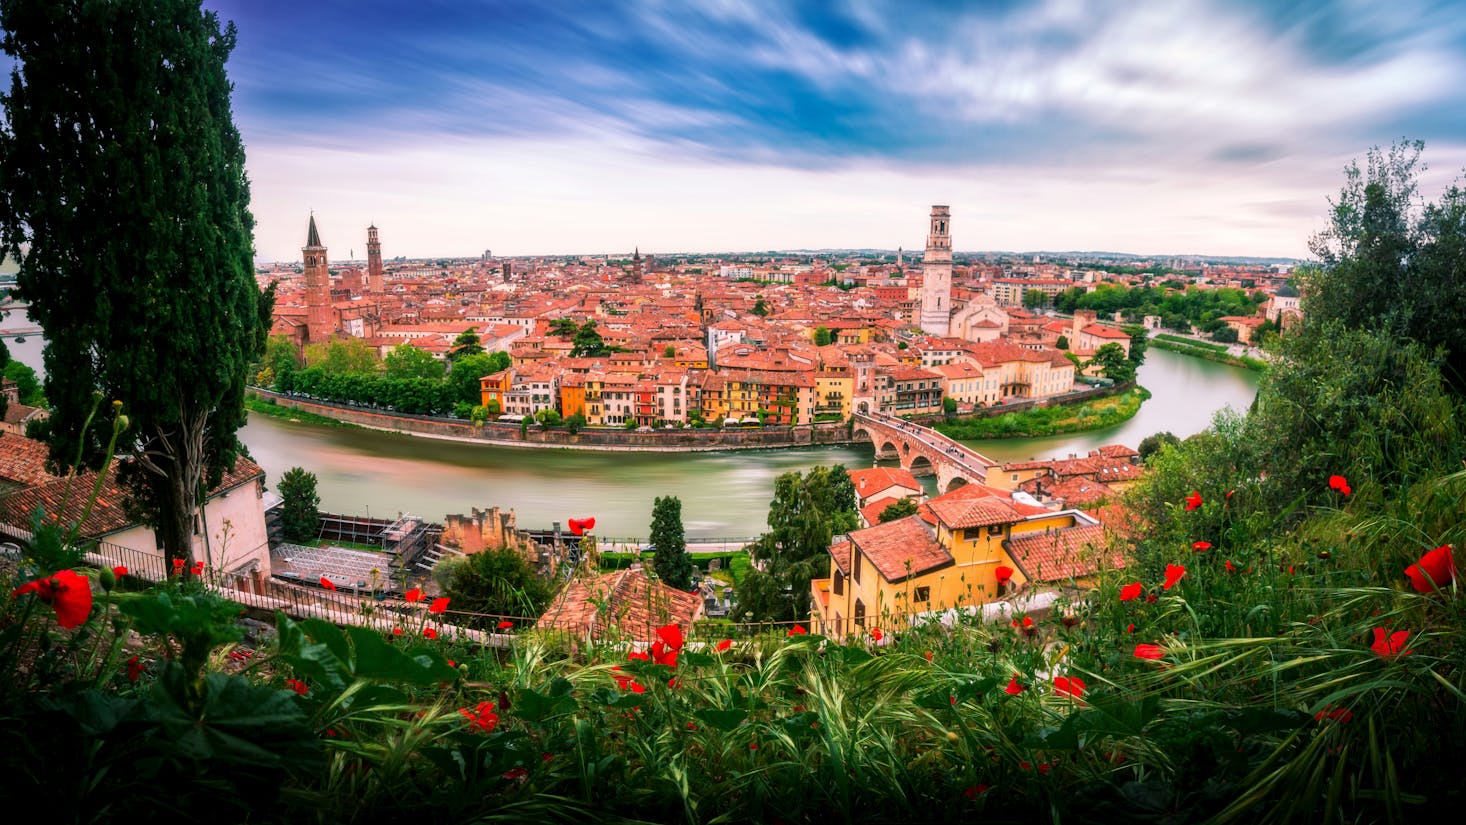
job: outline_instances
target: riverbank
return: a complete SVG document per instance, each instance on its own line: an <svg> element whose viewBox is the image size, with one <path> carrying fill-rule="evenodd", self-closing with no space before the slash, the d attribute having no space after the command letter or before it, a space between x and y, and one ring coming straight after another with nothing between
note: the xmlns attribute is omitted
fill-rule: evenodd
<svg viewBox="0 0 1466 825"><path fill-rule="evenodd" d="M1124 393L1087 401L1077 405L1052 406L1013 412L995 416L935 423L934 428L948 437L960 440L975 440L1065 435L1116 426L1134 417L1151 394L1146 388L1137 386Z"/></svg>
<svg viewBox="0 0 1466 825"><path fill-rule="evenodd" d="M1263 371L1267 365L1265 361L1247 356L1232 356L1227 345L1206 343L1176 336L1159 335L1152 338L1149 343L1151 348L1161 349L1227 365L1257 371Z"/></svg>
<svg viewBox="0 0 1466 825"><path fill-rule="evenodd" d="M295 423L302 423L330 427L363 429L359 425L327 416L317 414L296 408L279 405L275 400L246 394L245 407L249 412Z"/></svg>

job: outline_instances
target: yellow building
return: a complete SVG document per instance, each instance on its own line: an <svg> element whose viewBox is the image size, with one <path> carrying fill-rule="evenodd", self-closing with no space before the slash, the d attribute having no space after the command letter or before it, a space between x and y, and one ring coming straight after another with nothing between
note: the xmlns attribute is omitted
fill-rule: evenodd
<svg viewBox="0 0 1466 825"><path fill-rule="evenodd" d="M952 609L971 609L986 605L1031 584L1078 581L1106 565L1118 565L1121 560L1104 551L1104 530L1095 518L1076 510L1053 511L977 484L969 484L923 505L920 514L856 531L831 547L830 577L811 581L813 604L811 622L822 632L837 637L871 627L894 627L916 615ZM1000 583L999 569L1007 576Z"/></svg>
<svg viewBox="0 0 1466 825"><path fill-rule="evenodd" d="M832 372L822 371L816 374L815 406L813 411L815 416L827 415L838 415L841 421L851 416L851 405L854 386L853 377L846 372Z"/></svg>

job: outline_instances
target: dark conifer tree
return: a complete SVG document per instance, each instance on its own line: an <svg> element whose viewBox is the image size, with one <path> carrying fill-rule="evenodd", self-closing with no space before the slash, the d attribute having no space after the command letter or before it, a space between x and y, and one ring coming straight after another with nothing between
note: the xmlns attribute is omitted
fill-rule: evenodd
<svg viewBox="0 0 1466 825"><path fill-rule="evenodd" d="M52 405L52 457L68 464L84 437L93 463L107 425L82 433L96 394L122 401L132 424L124 437L122 471L135 513L151 522L169 559L191 558L195 516L204 493L232 466L240 447L235 433L244 422L243 396L248 368L262 353L274 293L261 294L253 279L252 225L243 143L232 119L225 63L235 44L235 31L194 0L0 0L3 49L15 62L0 129L0 231L5 249L20 258L19 292L47 336L45 395Z"/></svg>

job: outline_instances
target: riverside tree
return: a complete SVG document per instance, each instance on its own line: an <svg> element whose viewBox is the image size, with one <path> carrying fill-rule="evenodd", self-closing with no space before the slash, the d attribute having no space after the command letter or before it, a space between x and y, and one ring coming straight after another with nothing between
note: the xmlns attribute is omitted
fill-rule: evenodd
<svg viewBox="0 0 1466 825"><path fill-rule="evenodd" d="M816 467L803 474L796 471L783 474L775 480L775 495L768 514L769 531L749 546L750 555L762 568L751 569L740 583L738 592L741 609L760 620L792 620L809 615L809 580L825 576L828 571L829 547L833 536L849 532L859 526L856 490L845 469L839 465L832 467Z"/></svg>
<svg viewBox="0 0 1466 825"><path fill-rule="evenodd" d="M652 523L650 529L649 542L655 549L653 568L660 579L670 586L679 590L690 589L694 566L686 547L685 533L681 515L681 499L674 496L656 497L654 502Z"/></svg>
<svg viewBox="0 0 1466 825"><path fill-rule="evenodd" d="M292 542L301 543L315 539L319 534L319 510L320 498L317 488L317 476L299 467L292 467L282 475L279 484L279 493L283 501L281 508L281 520L285 538Z"/></svg>
<svg viewBox="0 0 1466 825"><path fill-rule="evenodd" d="M202 496L233 463L240 447L236 432L245 421L243 399L248 369L262 352L274 295L255 286L244 147L232 119L225 63L235 44L235 31L194 0L0 0L3 49L14 62L0 135L0 236L5 251L19 258L18 291L47 337L45 395L52 405L51 448L54 462L69 464L84 441L86 463L100 464L104 426L83 431L96 394L123 401L131 424L119 443L120 471L133 511L151 523L168 559L191 559L194 520Z"/></svg>

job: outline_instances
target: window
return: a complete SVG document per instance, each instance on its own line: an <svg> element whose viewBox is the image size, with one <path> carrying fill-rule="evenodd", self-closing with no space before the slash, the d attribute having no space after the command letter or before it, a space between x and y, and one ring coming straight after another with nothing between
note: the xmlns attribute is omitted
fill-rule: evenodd
<svg viewBox="0 0 1466 825"><path fill-rule="evenodd" d="M860 583L861 579L862 563L862 555L857 549L852 553L854 566L853 571L853 579L856 583Z"/></svg>
<svg viewBox="0 0 1466 825"><path fill-rule="evenodd" d="M837 570L834 577L832 589L835 595L843 595L844 591L844 574Z"/></svg>
<svg viewBox="0 0 1466 825"><path fill-rule="evenodd" d="M995 536L1003 534L1003 525L990 525L987 530L989 536Z"/></svg>
<svg viewBox="0 0 1466 825"><path fill-rule="evenodd" d="M917 586L913 592L913 602L930 602L930 586Z"/></svg>
<svg viewBox="0 0 1466 825"><path fill-rule="evenodd" d="M857 599L855 603L855 607L853 619L855 626L864 627L865 623L865 606L861 600Z"/></svg>

